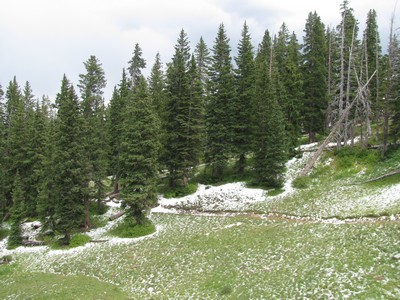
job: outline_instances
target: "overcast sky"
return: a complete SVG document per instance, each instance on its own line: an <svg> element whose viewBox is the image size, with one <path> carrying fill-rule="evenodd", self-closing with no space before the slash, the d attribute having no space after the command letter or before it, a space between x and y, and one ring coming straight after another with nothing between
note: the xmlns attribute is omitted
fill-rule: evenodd
<svg viewBox="0 0 400 300"><path fill-rule="evenodd" d="M14 75L22 87L28 79L36 96L49 95L52 99L59 92L63 73L76 85L80 74L85 72L83 63L93 54L102 62L108 83L104 97L109 100L113 87L120 82L122 68L126 68L136 43L140 45L149 70L153 64L156 53L160 52L163 63L169 62L180 30L183 28L188 35L192 49L202 36L211 49L220 22L224 23L233 50L236 49L243 24L247 20L254 46L258 45L266 28L273 34L277 33L282 23L286 23L290 31L294 31L301 42L305 22L310 11L317 11L325 25L336 26L340 21L340 5L343 0L0 0L0 82L4 91ZM378 23L384 50L387 46L390 19L397 0L350 0L350 6L359 22L360 33L364 30L366 17L369 9L376 9L378 16Z"/></svg>

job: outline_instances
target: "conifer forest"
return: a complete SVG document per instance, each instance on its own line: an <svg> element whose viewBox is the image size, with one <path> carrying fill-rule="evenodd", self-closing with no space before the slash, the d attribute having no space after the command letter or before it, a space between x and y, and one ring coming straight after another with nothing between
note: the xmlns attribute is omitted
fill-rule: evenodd
<svg viewBox="0 0 400 300"><path fill-rule="evenodd" d="M141 46L136 42L126 66L121 66L121 78L110 99L103 97L108 78L95 54L83 62L85 72L79 75L79 82L74 83L61 74L59 91L54 100L44 96L38 100L30 83L20 83L16 77L0 86L0 220L10 222L9 244L21 245L21 223L26 217L40 220L44 229L62 234L65 244L70 242L72 232L92 227L90 215L93 210L101 210L102 200L110 193L118 193L126 206L128 217L138 224L146 223L146 213L156 205L160 189L182 189L189 185L199 166L205 183L219 183L229 177L235 180L248 179L257 187L282 187L286 161L297 155L300 142L322 142L327 138L339 148L354 145L356 137L363 148L378 148L382 157L398 142L400 135L400 53L399 37L392 24L388 45L381 44L375 9L370 10L365 24L360 24L348 1L344 0L340 8L341 22L333 27L327 27L316 12L310 12L305 22L303 36L299 37L283 23L278 33L273 35L267 29L262 37L251 37L248 23L243 24L239 43L233 46L223 23L217 28L213 45L207 45L203 39L192 41L184 29L178 32L173 57L168 61L162 62L162 53L157 55L152 67L144 60ZM113 181L113 189L104 185L107 178Z"/></svg>

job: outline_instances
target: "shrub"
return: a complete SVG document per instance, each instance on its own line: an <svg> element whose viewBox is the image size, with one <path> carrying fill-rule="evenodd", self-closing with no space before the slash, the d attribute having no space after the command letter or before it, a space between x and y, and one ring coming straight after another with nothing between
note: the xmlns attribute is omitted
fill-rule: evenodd
<svg viewBox="0 0 400 300"><path fill-rule="evenodd" d="M147 219L142 223L144 224L137 224L134 219L128 216L124 219L124 221L120 223L119 223L117 227L109 231L109 234L113 236L124 238L134 238L148 235L155 232L156 230L155 225L151 223L151 221Z"/></svg>
<svg viewBox="0 0 400 300"><path fill-rule="evenodd" d="M72 237L70 241L69 246L71 248L82 246L89 242L90 242L91 238L88 235L84 234L79 234L72 236Z"/></svg>
<svg viewBox="0 0 400 300"><path fill-rule="evenodd" d="M196 192L198 187L198 184L196 183L190 183L185 186L180 186L173 188L167 188L163 193L165 198L177 198L192 194Z"/></svg>

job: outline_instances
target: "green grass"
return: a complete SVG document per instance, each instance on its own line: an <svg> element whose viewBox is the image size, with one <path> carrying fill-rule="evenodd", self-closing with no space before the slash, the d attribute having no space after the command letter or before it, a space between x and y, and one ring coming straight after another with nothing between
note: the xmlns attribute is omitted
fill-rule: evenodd
<svg viewBox="0 0 400 300"><path fill-rule="evenodd" d="M397 299L400 295L400 261L393 259L393 255L400 252L400 241L398 237L400 224L388 222L338 225L301 222L289 222L246 217L209 217L166 215L153 215L153 221L164 229L156 237L132 244L103 246L71 256L61 254L32 258L28 254L20 258L19 265L29 261L28 268L43 271L51 270L64 274L95 276L102 281L110 281L119 286L134 299L298 299L302 298L319 299L342 299L348 297L352 299ZM77 288L86 282L77 282Z"/></svg>
<svg viewBox="0 0 400 300"><path fill-rule="evenodd" d="M116 227L110 230L109 233L110 235L122 238L135 238L145 236L154 233L156 230L155 225L149 220L147 218L143 224L138 224L133 220L135 219L126 217L123 222L119 223Z"/></svg>
<svg viewBox="0 0 400 300"><path fill-rule="evenodd" d="M325 218L335 217L342 218L369 216L380 216L400 213L400 194L398 200L384 205L386 199L381 196L382 189L389 188L400 181L400 176L389 177L375 182L364 184L367 180L377 177L400 167L400 150L392 150L385 160L381 160L377 150L368 150L357 147L345 147L338 151L325 152L317 165L308 177L295 179L292 185L296 188L296 192L289 195L279 201L268 201L255 204L251 208L257 211L272 212L279 212L284 214Z"/></svg>
<svg viewBox="0 0 400 300"><path fill-rule="evenodd" d="M128 295L121 291L117 286L89 277L81 275L69 276L35 272L33 273L23 271L20 267L13 265L0 265L0 280L2 288L0 290L0 299L7 299L57 299L129 299Z"/></svg>

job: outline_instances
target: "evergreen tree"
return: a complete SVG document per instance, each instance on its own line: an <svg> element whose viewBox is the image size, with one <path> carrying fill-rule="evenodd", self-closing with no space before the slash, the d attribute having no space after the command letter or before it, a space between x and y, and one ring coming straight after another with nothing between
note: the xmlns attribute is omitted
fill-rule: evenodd
<svg viewBox="0 0 400 300"><path fill-rule="evenodd" d="M324 30L324 26L316 12L312 13L310 12L306 23L303 50L303 78L304 96L303 117L305 129L309 136L309 141L313 143L316 139L316 133L321 133L324 129L324 113L327 107L327 94L326 77L327 73L325 61L327 56L326 51L326 43Z"/></svg>
<svg viewBox="0 0 400 300"><path fill-rule="evenodd" d="M45 145L46 146L43 152L42 170L40 177L38 193L37 210L39 218L42 224L42 229L49 229L53 231L56 229L56 222L57 218L56 211L57 205L55 180L57 171L52 164L56 161L56 148L55 144L56 140L55 127L55 120L50 117L43 137ZM44 112L43 107L42 110Z"/></svg>
<svg viewBox="0 0 400 300"><path fill-rule="evenodd" d="M207 166L211 168L212 176L219 179L221 178L225 169L232 150L234 119L233 115L234 111L232 107L236 97L235 80L231 61L229 41L223 24L220 24L218 31L212 50L212 54L210 70L210 78L209 93L206 110L206 127L207 137L205 158Z"/></svg>
<svg viewBox="0 0 400 300"><path fill-rule="evenodd" d="M159 53L156 54L154 65L151 70L151 73L148 81L149 83L149 92L157 113L160 119L160 120L165 119L165 112L166 92L165 90L166 86L164 72L163 72L161 59Z"/></svg>
<svg viewBox="0 0 400 300"><path fill-rule="evenodd" d="M367 15L366 28L364 32L364 40L366 51L365 58L368 67L366 71L366 78L369 79L376 70L378 75L375 75L369 87L370 94L370 98L373 103L377 103L379 99L379 61L381 60L382 52L380 44L380 39L378 27L377 22L377 14L375 10L370 10Z"/></svg>
<svg viewBox="0 0 400 300"><path fill-rule="evenodd" d="M159 146L158 134L159 130L159 121L148 93L146 81L143 76L138 79L135 94L129 95L124 118L121 148L121 170L122 196L129 208L129 215L134 218L138 224L142 224L147 210L157 202L156 184L158 176L157 169L157 165Z"/></svg>
<svg viewBox="0 0 400 300"><path fill-rule="evenodd" d="M161 59L159 53L157 53L153 67L152 67L150 76L148 80L149 84L149 95L153 104L156 113L160 122L160 129L159 136L160 142L159 161L158 165L161 170L166 168L165 164L164 162L167 154L166 153L167 134L166 129L167 117L168 115L166 109L167 103L167 99L166 80L165 75L163 71Z"/></svg>
<svg viewBox="0 0 400 300"><path fill-rule="evenodd" d="M201 82L203 86L203 94L206 94L207 90L207 85L209 81L209 69L211 61L210 54L210 52L207 46L202 37L201 37L198 43L195 48L194 53L194 55L198 71L199 75L200 73Z"/></svg>
<svg viewBox="0 0 400 300"><path fill-rule="evenodd" d="M22 220L24 216L24 196L22 184L20 175L17 173L14 181L12 195L13 205L11 211L11 220L10 233L8 241L8 248L13 248L18 246L22 244L21 225Z"/></svg>
<svg viewBox="0 0 400 300"><path fill-rule="evenodd" d="M281 107L278 104L274 81L277 76L272 73L276 72L272 63L272 43L268 30L264 36L257 55L256 62L256 83L255 98L257 110L254 115L254 140L253 144L254 154L253 164L256 182L263 185L275 187L280 186L283 180L282 175L287 155L286 148L287 148L284 125L284 118Z"/></svg>
<svg viewBox="0 0 400 300"><path fill-rule="evenodd" d="M290 38L287 50L287 58L285 66L285 75L284 82L287 93L287 100L283 109L284 114L286 121L286 126L285 126L288 137L289 147L291 154L298 145L298 139L301 132L302 118L301 113L303 109L303 99L304 95L303 88L303 79L301 69L301 60L300 47L298 43L296 35L293 33Z"/></svg>
<svg viewBox="0 0 400 300"><path fill-rule="evenodd" d="M87 168L87 190L85 196L85 226L90 228L89 219L89 210L90 198L96 197L99 211L101 202L105 194L105 188L102 180L106 177L107 163L107 145L106 136L105 113L105 108L103 94L103 90L106 86L106 81L104 72L98 59L94 56L91 56L84 64L86 70L86 74L80 74L79 88L81 93L83 117L84 117L83 138L85 149ZM91 192L90 184L94 184L95 189Z"/></svg>
<svg viewBox="0 0 400 300"><path fill-rule="evenodd" d="M168 100L166 108L167 116L166 125L167 140L165 149L166 151L165 162L169 172L170 186L174 187L178 184L187 185L192 168L196 166L199 158L198 155L201 144L192 143L193 139L197 140L199 134L197 126L196 114L193 114L201 104L196 96L193 100L193 96L194 91L191 91L191 78L189 73L190 63L190 51L189 44L186 33L182 30L180 33L175 49L175 53L168 67L167 74L167 84Z"/></svg>
<svg viewBox="0 0 400 300"><path fill-rule="evenodd" d="M23 110L23 122L21 126L23 129L16 134L16 139L19 139L23 140L23 147L20 151L19 156L19 170L25 196L25 203L24 208L27 216L36 216L36 209L38 192L37 175L41 168L39 156L43 148L39 147L40 140L36 140L36 131L41 128L36 127L36 117L35 104L38 100L34 100L34 96L29 82L27 80L22 94Z"/></svg>
<svg viewBox="0 0 400 300"><path fill-rule="evenodd" d="M82 145L82 127L83 123L82 116L80 112L80 104L76 95L73 87L64 74L61 87L61 90L56 99L57 110L57 117L55 122L54 159L53 163L54 175L53 181L54 187L54 191L53 195L56 203L55 212L56 218L55 229L65 235L64 240L67 245L70 242L71 232L82 224L84 217L82 198L83 198L86 175L85 164L84 145Z"/></svg>
<svg viewBox="0 0 400 300"><path fill-rule="evenodd" d="M131 77L130 80L130 86L132 90L134 90L136 86L138 81L142 74L141 70L145 68L146 67L146 63L145 59L142 58L142 50L140 47L138 43L136 43L135 46L132 59L129 61L129 65L128 70Z"/></svg>
<svg viewBox="0 0 400 300"><path fill-rule="evenodd" d="M126 109L126 105L127 97L131 92L128 87L127 77L125 70L123 70L122 77L121 81L118 88L115 87L109 106L108 132L110 149L110 159L109 157L110 165L110 171L114 176L114 191L115 193L119 192L119 187L118 182L120 177L121 169L121 138L123 130L124 114L124 110Z"/></svg>
<svg viewBox="0 0 400 300"><path fill-rule="evenodd" d="M235 71L237 96L233 105L235 121L234 122L233 151L238 156L237 171L241 176L244 172L246 155L249 151L252 138L251 133L251 118L253 113L255 80L255 72L253 48L247 24L244 22L241 39L238 46L238 55L235 59L237 67Z"/></svg>

